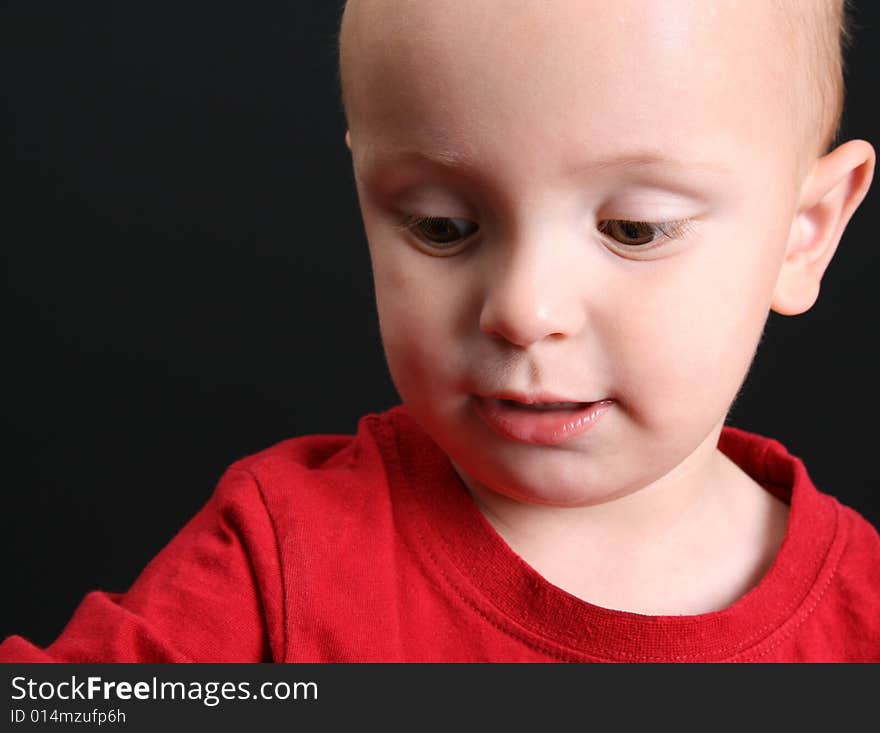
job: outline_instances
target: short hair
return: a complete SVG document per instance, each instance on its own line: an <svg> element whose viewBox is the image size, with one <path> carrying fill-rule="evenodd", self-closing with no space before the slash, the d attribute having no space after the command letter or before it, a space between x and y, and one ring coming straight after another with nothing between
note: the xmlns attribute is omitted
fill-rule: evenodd
<svg viewBox="0 0 880 733"><path fill-rule="evenodd" d="M790 58L795 66L803 66L804 73L797 75L801 82L792 86L799 122L803 127L809 153L823 154L831 150L838 142L843 117L845 94L845 54L852 44L852 0L772 0L777 10L781 29L780 36L789 47ZM337 84L344 117L348 121L348 107L342 69L343 24L350 0L343 0L341 7L337 43Z"/></svg>
<svg viewBox="0 0 880 733"><path fill-rule="evenodd" d="M797 109L811 153L823 154L831 150L838 142L843 118L845 93L846 54L852 43L852 13L851 0L774 0L782 27L780 35L787 44L793 64L804 71L799 76L801 81L792 88L800 105Z"/></svg>

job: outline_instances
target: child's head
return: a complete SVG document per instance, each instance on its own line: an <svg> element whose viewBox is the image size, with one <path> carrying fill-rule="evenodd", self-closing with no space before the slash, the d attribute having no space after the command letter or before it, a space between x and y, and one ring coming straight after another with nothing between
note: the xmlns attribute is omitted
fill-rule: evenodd
<svg viewBox="0 0 880 733"><path fill-rule="evenodd" d="M340 65L357 189L371 254L382 335L391 375L407 408L448 454L464 478L523 501L563 505L595 504L675 475L709 472L719 432L750 365L769 311L794 315L811 308L846 223L866 193L873 173L874 151L865 141L850 141L825 155L839 121L841 100L841 0L762 0L704 3L691 0L543 1L516 0L350 0L342 23ZM558 421L563 412L504 406L501 397L611 404L587 432L550 436L537 423Z"/></svg>

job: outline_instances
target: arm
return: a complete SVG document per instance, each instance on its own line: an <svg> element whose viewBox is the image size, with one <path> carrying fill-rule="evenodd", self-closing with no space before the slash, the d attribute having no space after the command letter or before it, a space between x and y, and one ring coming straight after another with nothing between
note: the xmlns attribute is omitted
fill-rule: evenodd
<svg viewBox="0 0 880 733"><path fill-rule="evenodd" d="M210 500L147 566L126 594L95 591L86 595L58 638L43 650L19 636L10 636L0 646L0 662L252 662L280 660L283 655L283 595L276 533L259 488L251 473L231 468L222 478Z"/></svg>

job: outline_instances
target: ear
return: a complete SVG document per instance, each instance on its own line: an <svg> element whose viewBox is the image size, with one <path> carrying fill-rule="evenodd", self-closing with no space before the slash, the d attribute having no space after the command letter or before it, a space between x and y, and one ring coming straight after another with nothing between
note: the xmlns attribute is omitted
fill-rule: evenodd
<svg viewBox="0 0 880 733"><path fill-rule="evenodd" d="M345 143L349 150L351 150L351 143L350 130L347 130L345 136Z"/></svg>
<svg viewBox="0 0 880 733"><path fill-rule="evenodd" d="M810 309L818 298L821 280L837 248L844 230L851 217L866 195L872 180L875 164L875 152L872 146L864 140L851 140L817 160L804 182L771 306L772 310L782 315L797 315Z"/></svg>

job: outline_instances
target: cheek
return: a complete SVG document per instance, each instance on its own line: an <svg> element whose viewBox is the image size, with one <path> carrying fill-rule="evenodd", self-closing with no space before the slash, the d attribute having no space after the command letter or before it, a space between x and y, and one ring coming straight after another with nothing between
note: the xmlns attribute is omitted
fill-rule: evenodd
<svg viewBox="0 0 880 733"><path fill-rule="evenodd" d="M618 331L628 336L616 339L617 351L614 361L620 366L621 388L632 399L638 418L647 425L669 424L670 419L687 425L699 414L706 414L706 421L711 425L726 412L741 385L753 356L769 310L771 280L766 274L773 268L760 253L764 250L755 242L742 243L733 238L726 242L716 238L708 247L696 248L683 257L671 258L639 283L637 306L629 309L626 324Z"/></svg>
<svg viewBox="0 0 880 733"><path fill-rule="evenodd" d="M373 253L373 272L378 314L384 349L392 378L402 398L408 402L418 402L426 387L435 388L444 383L449 375L455 374L458 362L461 339L456 337L456 324L462 301L460 283L441 276L441 265L418 253L403 251L380 255Z"/></svg>

